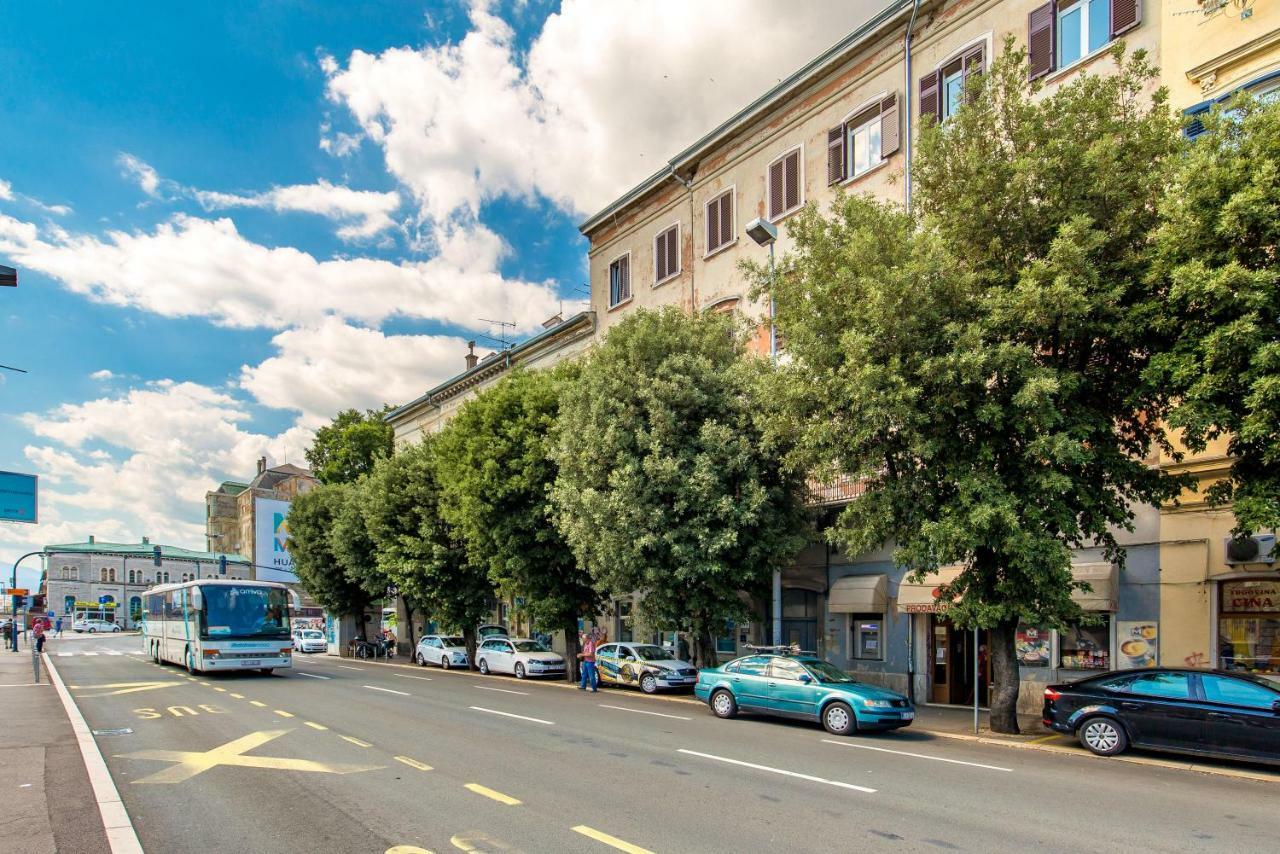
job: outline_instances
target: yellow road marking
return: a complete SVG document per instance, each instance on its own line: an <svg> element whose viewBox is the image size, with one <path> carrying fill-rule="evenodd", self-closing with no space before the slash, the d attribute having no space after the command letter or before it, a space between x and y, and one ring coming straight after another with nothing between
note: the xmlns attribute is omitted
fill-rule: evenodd
<svg viewBox="0 0 1280 854"><path fill-rule="evenodd" d="M247 752L286 734L292 730L273 730L252 733L206 752L194 751L147 750L117 756L117 758L139 759L172 762L173 766L132 782L136 784L155 783L179 784L219 765L342 774L378 769L383 766L325 763L309 760L278 757L248 756Z"/></svg>
<svg viewBox="0 0 1280 854"><path fill-rule="evenodd" d="M520 800L504 794L476 783L467 783L465 788L475 793L507 805L518 805L522 803Z"/></svg>
<svg viewBox="0 0 1280 854"><path fill-rule="evenodd" d="M350 736L343 735L340 737L349 742L361 747L367 748L373 746L369 743Z"/></svg>
<svg viewBox="0 0 1280 854"><path fill-rule="evenodd" d="M325 726L314 722L304 721L305 725L311 728L318 730L324 731L329 728Z"/></svg>
<svg viewBox="0 0 1280 854"><path fill-rule="evenodd" d="M250 700L251 704L257 707L266 707L266 704L259 701L254 700Z"/></svg>
<svg viewBox="0 0 1280 854"><path fill-rule="evenodd" d="M450 839L451 845L460 850L466 852L495 851L515 851L514 847L497 838L480 831L470 831L452 836Z"/></svg>
<svg viewBox="0 0 1280 854"><path fill-rule="evenodd" d="M386 850L385 854L433 854L429 850L417 846L407 845L396 845Z"/></svg>
<svg viewBox="0 0 1280 854"><path fill-rule="evenodd" d="M245 699L244 695L232 692L230 696L237 699Z"/></svg>
<svg viewBox="0 0 1280 854"><path fill-rule="evenodd" d="M198 680L200 685L208 687L210 686L210 683L206 681Z"/></svg>
<svg viewBox="0 0 1280 854"><path fill-rule="evenodd" d="M653 854L653 852L584 825L579 825L571 829L576 832L629 854Z"/></svg>
<svg viewBox="0 0 1280 854"><path fill-rule="evenodd" d="M273 713L280 716L288 718L294 717L295 716L291 713L278 709L273 711Z"/></svg>
<svg viewBox="0 0 1280 854"><path fill-rule="evenodd" d="M1032 744L1038 744L1063 737L1061 735L1057 733L1029 740L1027 743Z"/></svg>
<svg viewBox="0 0 1280 854"><path fill-rule="evenodd" d="M227 689L216 686L212 689L218 692L226 693Z"/></svg>
<svg viewBox="0 0 1280 854"><path fill-rule="evenodd" d="M412 758L404 756L395 756L394 758L398 761L404 764L422 771L429 771L433 770L432 767Z"/></svg>
<svg viewBox="0 0 1280 854"><path fill-rule="evenodd" d="M103 689L116 689L93 694L81 695L87 698L126 694L180 685L179 681L155 681L149 682L110 683L91 685L77 685L67 686L74 690Z"/></svg>

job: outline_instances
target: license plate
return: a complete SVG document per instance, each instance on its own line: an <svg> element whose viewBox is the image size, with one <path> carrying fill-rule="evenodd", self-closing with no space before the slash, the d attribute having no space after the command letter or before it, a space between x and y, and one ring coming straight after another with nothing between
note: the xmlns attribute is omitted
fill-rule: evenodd
<svg viewBox="0 0 1280 854"><path fill-rule="evenodd" d="M240 663L246 666L257 666L261 665L261 660L242 660Z"/></svg>
<svg viewBox="0 0 1280 854"><path fill-rule="evenodd" d="M914 711L904 712L901 715L903 720L913 720L915 716Z"/></svg>

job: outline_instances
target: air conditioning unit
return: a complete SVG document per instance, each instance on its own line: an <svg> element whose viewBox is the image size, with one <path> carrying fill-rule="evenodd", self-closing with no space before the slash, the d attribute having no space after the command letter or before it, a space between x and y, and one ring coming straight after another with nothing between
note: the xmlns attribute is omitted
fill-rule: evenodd
<svg viewBox="0 0 1280 854"><path fill-rule="evenodd" d="M1224 546L1225 562L1229 565L1263 563L1273 563L1275 559L1275 548L1276 536L1272 534L1256 534L1250 537L1240 538L1229 537L1224 539Z"/></svg>

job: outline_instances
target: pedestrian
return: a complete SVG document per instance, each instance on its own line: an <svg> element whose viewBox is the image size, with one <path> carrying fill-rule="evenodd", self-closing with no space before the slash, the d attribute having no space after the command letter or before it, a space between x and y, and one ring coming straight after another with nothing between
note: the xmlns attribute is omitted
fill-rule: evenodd
<svg viewBox="0 0 1280 854"><path fill-rule="evenodd" d="M581 672L579 690L586 690L589 683L593 692L598 692L598 677L596 671L596 652L597 646L595 630L593 630L582 637L582 651L577 655L581 662Z"/></svg>
<svg viewBox="0 0 1280 854"><path fill-rule="evenodd" d="M58 616L55 622L55 627L54 637L61 637L62 635L63 620L62 616Z"/></svg>
<svg viewBox="0 0 1280 854"><path fill-rule="evenodd" d="M42 653L45 640L46 622L45 618L37 616L33 622L32 630L32 634L35 640L36 652L38 654Z"/></svg>

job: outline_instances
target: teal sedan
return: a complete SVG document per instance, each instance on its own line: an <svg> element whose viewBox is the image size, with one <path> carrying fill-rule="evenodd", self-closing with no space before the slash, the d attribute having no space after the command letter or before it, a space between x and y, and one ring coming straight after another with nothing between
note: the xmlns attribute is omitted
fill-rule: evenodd
<svg viewBox="0 0 1280 854"><path fill-rule="evenodd" d="M893 691L859 682L826 661L817 658L758 653L740 658L719 667L700 670L694 695L708 703L714 714L721 718L733 718L740 711L818 721L832 734L845 735L860 731L878 731L907 727L914 719L914 708L907 698Z"/></svg>

